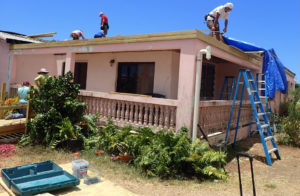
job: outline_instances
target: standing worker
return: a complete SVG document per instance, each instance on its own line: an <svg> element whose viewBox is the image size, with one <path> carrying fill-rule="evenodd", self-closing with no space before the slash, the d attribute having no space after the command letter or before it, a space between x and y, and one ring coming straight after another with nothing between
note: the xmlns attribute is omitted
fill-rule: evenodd
<svg viewBox="0 0 300 196"><path fill-rule="evenodd" d="M101 11L99 15L101 18L101 30L103 30L103 35L104 33L103 37L106 37L108 29L109 29L108 20L107 16L102 12Z"/></svg>
<svg viewBox="0 0 300 196"><path fill-rule="evenodd" d="M225 33L227 32L227 27L228 23L229 13L233 8L233 4L231 3L227 3L224 5L220 6L216 8L208 14L205 17L206 22L208 27L211 31L210 32L210 36L213 36L213 32L215 32L217 40L221 41L220 40L220 35L219 24L218 20L221 19L225 19L225 26L223 30L224 34Z"/></svg>
<svg viewBox="0 0 300 196"><path fill-rule="evenodd" d="M81 36L82 39L86 39L85 38L82 31L80 30L74 30L70 35L71 38L72 36L73 40L79 40Z"/></svg>
<svg viewBox="0 0 300 196"><path fill-rule="evenodd" d="M22 85L22 87L18 88L17 93L20 98L19 103L17 104L22 105L26 105L28 102L28 95L30 83L28 81L24 81ZM24 108L19 110L21 111L20 112L23 116L24 118L26 115L26 109Z"/></svg>
<svg viewBox="0 0 300 196"><path fill-rule="evenodd" d="M49 77L48 73L49 73L45 68L41 68L41 70L37 73L39 74L34 80L34 81L38 88L44 84L45 84L46 81Z"/></svg>

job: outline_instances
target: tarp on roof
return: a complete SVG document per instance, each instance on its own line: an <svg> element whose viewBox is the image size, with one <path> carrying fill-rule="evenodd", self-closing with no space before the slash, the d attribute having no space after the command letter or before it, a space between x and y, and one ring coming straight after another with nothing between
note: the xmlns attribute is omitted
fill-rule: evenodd
<svg viewBox="0 0 300 196"><path fill-rule="evenodd" d="M275 97L275 93L276 91L280 91L285 94L287 91L287 82L285 70L283 65L280 61L275 52L274 49L267 50L265 49L243 41L236 40L232 38L227 37L223 37L225 42L229 45L237 48L244 51L264 51L264 57L263 68L262 72L266 74L268 86L266 94L268 97L273 98Z"/></svg>

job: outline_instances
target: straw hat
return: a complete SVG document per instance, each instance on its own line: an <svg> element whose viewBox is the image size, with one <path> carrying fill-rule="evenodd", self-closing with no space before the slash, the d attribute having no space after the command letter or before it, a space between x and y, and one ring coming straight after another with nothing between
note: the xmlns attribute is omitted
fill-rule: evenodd
<svg viewBox="0 0 300 196"><path fill-rule="evenodd" d="M37 73L39 74L46 73L44 74L50 73L45 69L47 68L41 68L39 72Z"/></svg>

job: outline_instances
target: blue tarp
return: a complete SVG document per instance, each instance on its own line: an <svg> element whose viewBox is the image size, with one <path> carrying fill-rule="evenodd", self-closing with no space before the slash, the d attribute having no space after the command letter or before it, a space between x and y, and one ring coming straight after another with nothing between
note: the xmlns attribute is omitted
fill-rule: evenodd
<svg viewBox="0 0 300 196"><path fill-rule="evenodd" d="M227 37L223 37L225 42L229 45L240 49L244 51L264 51L264 57L263 68L262 72L266 74L268 85L267 97L273 98L275 97L275 93L276 91L280 91L285 94L287 91L287 81L285 71L285 69L283 65L280 61L275 52L274 49L267 50L249 43L237 40Z"/></svg>

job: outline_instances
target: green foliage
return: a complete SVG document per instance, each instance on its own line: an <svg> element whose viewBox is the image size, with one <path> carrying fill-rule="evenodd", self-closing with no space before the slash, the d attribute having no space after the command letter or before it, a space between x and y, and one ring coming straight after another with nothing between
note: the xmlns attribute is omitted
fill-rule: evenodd
<svg viewBox="0 0 300 196"><path fill-rule="evenodd" d="M278 136L278 142L281 144L290 145L298 147L300 147L300 110L298 109L300 101L300 88L298 88L292 93L294 94L294 98L292 102L289 102L288 109L288 115L281 118L281 121L280 132Z"/></svg>
<svg viewBox="0 0 300 196"><path fill-rule="evenodd" d="M101 130L100 133L99 148L104 150L111 154L118 155L120 154L118 153L131 155L133 159L132 163L141 171L148 176L157 176L161 178L172 178L188 176L196 176L203 179L206 178L211 178L224 179L228 176L222 167L225 164L226 154L222 152L217 152L212 149L210 149L206 143L203 144L198 141L192 145L191 139L187 135L188 129L184 127L176 134L164 130L158 131L155 135L150 128L139 128L135 131L132 131L132 128L127 126L120 129L116 128L110 120L106 127Z"/></svg>
<svg viewBox="0 0 300 196"><path fill-rule="evenodd" d="M83 102L78 101L77 97L79 92L79 85L72 82L73 78L72 73L68 72L65 76L53 77L49 77L43 85L38 89L34 88L29 91L30 96L29 100L32 106L33 111L36 115L32 120L26 123L28 130L28 135L24 135L20 142L21 145L36 144L41 144L53 148L57 147L57 145L72 139L82 139L88 143L84 146L93 146L91 141L88 141L88 135L84 136L82 133L84 129L79 125L75 124L83 120L87 126L88 133L92 133L92 135L96 133L98 129L95 122L99 115L83 115L86 104Z"/></svg>

